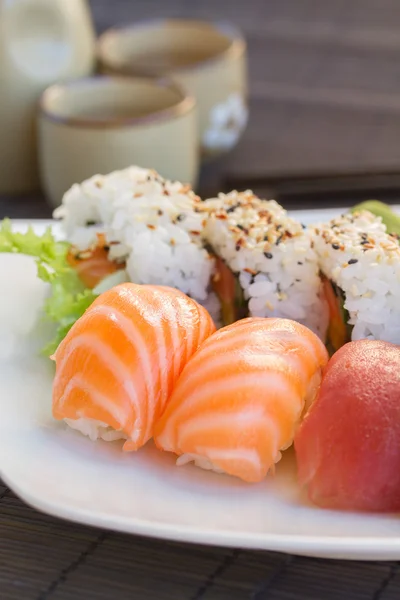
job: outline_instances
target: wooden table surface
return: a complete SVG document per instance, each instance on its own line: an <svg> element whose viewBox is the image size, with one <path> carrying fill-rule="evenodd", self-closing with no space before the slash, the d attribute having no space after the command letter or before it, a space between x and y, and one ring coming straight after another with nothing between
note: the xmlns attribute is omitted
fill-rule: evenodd
<svg viewBox="0 0 400 600"><path fill-rule="evenodd" d="M251 90L251 116L248 128L239 146L227 157L203 169L199 192L204 196L234 187L251 187L260 194L276 195L288 208L346 204L372 196L398 201L400 184L400 3L396 0L225 0L112 0L92 0L91 4L98 32L114 24L158 16L191 16L231 20L242 28L248 40ZM109 600L187 600L264 600L339 600L343 599L396 600L400 597L400 573L397 562L369 563L311 559L267 552L256 552L171 543L102 531L61 521L39 513L24 504L0 482L0 600ZM39 218L51 216L51 212L39 191L22 197L0 196L0 217Z"/></svg>

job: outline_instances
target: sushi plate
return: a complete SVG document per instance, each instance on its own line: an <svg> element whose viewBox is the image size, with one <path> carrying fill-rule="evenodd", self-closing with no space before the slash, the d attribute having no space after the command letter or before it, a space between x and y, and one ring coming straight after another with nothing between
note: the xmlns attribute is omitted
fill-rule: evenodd
<svg viewBox="0 0 400 600"><path fill-rule="evenodd" d="M0 258L0 416L0 474L7 485L26 502L44 512L69 520L109 529L159 538L216 545L280 551L310 556L365 560L400 560L400 518L395 515L374 515L338 512L319 509L311 505L296 484L296 471L293 453L289 450L278 466L276 475L254 486L229 477L201 470L191 465L177 468L173 455L157 451L151 443L137 453L122 453L120 443L93 442L51 418L51 393L53 365L38 354L47 334L39 315L48 288L36 278L35 263L28 257L2 254ZM332 217L340 211L298 211L295 216L306 223ZM38 221L34 226L41 230L47 223ZM27 223L18 222L22 230Z"/></svg>

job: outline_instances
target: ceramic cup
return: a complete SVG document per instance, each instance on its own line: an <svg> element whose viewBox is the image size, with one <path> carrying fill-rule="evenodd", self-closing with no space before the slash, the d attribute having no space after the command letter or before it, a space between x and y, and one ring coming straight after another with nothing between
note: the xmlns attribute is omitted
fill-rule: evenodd
<svg viewBox="0 0 400 600"><path fill-rule="evenodd" d="M51 204L55 207L60 204L63 194L75 183L99 173L104 174L134 165L155 169L164 177L196 186L198 173L197 130L197 114L195 100L183 92L181 88L171 81L145 78L103 77L93 77L47 88L41 97L39 119L39 157L42 185Z"/></svg>
<svg viewBox="0 0 400 600"><path fill-rule="evenodd" d="M145 74L171 77L196 98L198 106L199 128L202 155L206 157L227 152L237 143L246 125L248 116L247 99L247 76L246 43L240 33L230 25L212 23L194 20L167 19L142 23L128 27L108 30L98 39L97 54L101 71L110 74Z"/></svg>

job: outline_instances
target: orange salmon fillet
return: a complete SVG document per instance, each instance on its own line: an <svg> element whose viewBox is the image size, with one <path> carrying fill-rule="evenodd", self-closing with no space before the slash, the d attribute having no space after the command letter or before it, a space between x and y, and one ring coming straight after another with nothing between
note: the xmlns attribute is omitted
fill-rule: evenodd
<svg viewBox="0 0 400 600"><path fill-rule="evenodd" d="M320 339L306 327L291 320L274 318L247 318L221 329L209 337L186 365L173 391L167 407L154 429L154 438L158 448L179 454L178 465L193 460L198 465L238 477L248 482L260 482L280 458L280 451L292 444L295 431L306 407L313 401L320 383L322 370L328 361L328 353Z"/></svg>
<svg viewBox="0 0 400 600"><path fill-rule="evenodd" d="M100 295L71 329L55 353L56 373L53 385L53 414L56 419L94 419L124 433L127 438L123 450L136 450L152 438L154 422L159 418L166 406L174 385L185 364L203 341L215 331L215 326L208 312L196 302L177 290L165 287L140 285L124 283Z"/></svg>

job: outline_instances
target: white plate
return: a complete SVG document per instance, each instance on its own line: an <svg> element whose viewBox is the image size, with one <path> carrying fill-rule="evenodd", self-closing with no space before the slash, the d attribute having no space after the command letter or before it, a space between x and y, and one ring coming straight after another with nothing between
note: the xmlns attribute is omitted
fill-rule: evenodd
<svg viewBox="0 0 400 600"><path fill-rule="evenodd" d="M203 471L190 465L180 468L174 467L174 456L156 451L151 444L137 453L122 454L119 443L94 443L51 419L52 364L38 355L44 333L38 321L46 287L35 277L35 266L30 258L13 255L0 255L0 473L5 482L25 501L40 510L66 519L115 530L183 541L281 551L311 556L377 560L400 559L400 519L394 516L354 514L323 510L311 506L296 486L294 457L290 452L279 465L275 478L269 477L261 484L249 485L232 478ZM300 216L305 223L331 216L332 211L304 211Z"/></svg>

